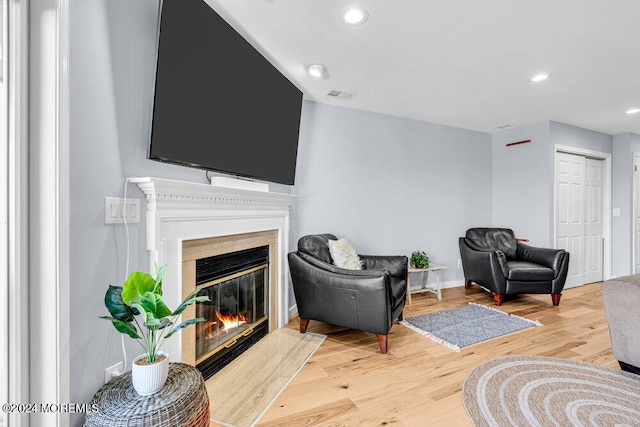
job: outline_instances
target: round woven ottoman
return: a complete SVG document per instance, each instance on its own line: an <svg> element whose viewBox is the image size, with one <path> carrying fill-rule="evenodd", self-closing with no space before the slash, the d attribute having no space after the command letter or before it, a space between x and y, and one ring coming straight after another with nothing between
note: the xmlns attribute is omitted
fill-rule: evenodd
<svg viewBox="0 0 640 427"><path fill-rule="evenodd" d="M195 367L180 363L170 363L168 377L162 389L158 392L149 396L140 396L133 388L130 371L115 378L100 388L90 404L97 406L97 411L87 412L84 426L91 427L170 426L208 427L210 422L209 409L209 402L202 374Z"/></svg>

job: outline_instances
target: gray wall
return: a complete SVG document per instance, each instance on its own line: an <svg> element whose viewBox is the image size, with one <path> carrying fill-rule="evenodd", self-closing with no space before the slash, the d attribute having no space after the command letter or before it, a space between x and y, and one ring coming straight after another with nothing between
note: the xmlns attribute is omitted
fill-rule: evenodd
<svg viewBox="0 0 640 427"><path fill-rule="evenodd" d="M574 126L562 123L550 121L550 139L551 149L553 150L555 145L562 145L591 150L611 154L613 137L611 135Z"/></svg>
<svg viewBox="0 0 640 427"><path fill-rule="evenodd" d="M533 246L554 247L554 170L555 146L560 145L590 150L611 154L613 137L606 134L552 121L542 123L501 132L493 136L493 221L495 226L505 226L513 229L518 237L528 238ZM521 141L531 139L530 143L506 147L507 143Z"/></svg>
<svg viewBox="0 0 640 427"><path fill-rule="evenodd" d="M632 257L633 247L633 170L633 153L640 153L640 135L629 133L614 136L613 143L612 170L613 180L612 208L620 209L620 216L612 218L612 276L618 276L627 275L633 273L633 261Z"/></svg>
<svg viewBox="0 0 640 427"><path fill-rule="evenodd" d="M459 255L457 239L468 227L491 225L491 135L483 133L345 108L305 102L303 112L303 124L298 155L298 171L294 192L302 196L296 205L293 220L292 243L305 234L329 232L349 240L357 251L364 254L410 254L415 250L423 250L436 262L448 265L449 269L443 272L443 281L462 280L462 270L456 266Z"/></svg>
<svg viewBox="0 0 640 427"><path fill-rule="evenodd" d="M126 250L124 226L104 225L104 196L122 196L125 177L151 175L203 182L203 172L164 165L146 160L146 148L149 132L154 66L158 0L84 0L70 2L70 116L71 240L71 402L88 402L103 383L104 368L123 359L119 334L107 321L99 319L98 315L107 315L103 300L108 284L120 285L125 279ZM130 270L146 270L148 265L144 241L144 223L130 225ZM132 357L142 352L140 347L127 337L129 370ZM127 197L141 197L138 189L129 185ZM73 425L80 425L83 417L74 415Z"/></svg>
<svg viewBox="0 0 640 427"><path fill-rule="evenodd" d="M553 185L553 167L549 151L549 121L538 124L504 131L493 135L492 153L493 157L493 208L493 226L513 229L517 237L529 239L531 245L549 247L553 230L551 213L553 204L553 194L549 195L549 187ZM532 142L507 147L506 144L527 140Z"/></svg>
<svg viewBox="0 0 640 427"><path fill-rule="evenodd" d="M107 321L97 318L107 313L103 300L108 284L121 285L126 277L126 239L124 225L104 225L104 196L123 196L125 178L132 176L153 176L202 183L206 182L204 171L155 162L145 159L149 135L155 64L158 0L75 0L70 2L70 113L71 281L71 343L71 402L87 403L102 384L105 368L123 359L119 334ZM145 249L144 211L141 224L129 224L130 244L129 271L148 270L148 255ZM132 357L143 352L128 336L126 342L129 370ZM144 198L136 186L129 184L127 197ZM290 186L270 184L272 191L289 193ZM83 416L73 414L72 425L82 425Z"/></svg>

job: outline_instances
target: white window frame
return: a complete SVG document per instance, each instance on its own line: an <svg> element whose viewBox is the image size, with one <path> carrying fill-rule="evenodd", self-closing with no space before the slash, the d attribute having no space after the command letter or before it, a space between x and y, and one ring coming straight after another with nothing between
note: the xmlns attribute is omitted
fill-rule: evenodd
<svg viewBox="0 0 640 427"><path fill-rule="evenodd" d="M70 301L69 242L70 236L69 191L69 79L68 75L69 41L69 0L30 0L29 57L29 264L29 307L38 309L38 313L31 312L29 316L30 327L29 396L31 403L70 403L70 348ZM29 426L67 426L70 422L70 414L62 412L43 414L31 418Z"/></svg>
<svg viewBox="0 0 640 427"><path fill-rule="evenodd" d="M6 219L2 233L7 233L6 246L0 254L6 261L6 269L0 269L0 279L7 282L7 335L8 403L69 403L70 388L69 265L69 160L68 8L68 0L4 0L6 45L3 58L7 91L4 140L8 143L0 158L7 167L0 180L7 190L0 206ZM7 415L9 426L69 426L70 414L60 413L30 415L16 412Z"/></svg>
<svg viewBox="0 0 640 427"><path fill-rule="evenodd" d="M0 261L0 310L0 402L8 402L9 380L9 337L9 305L8 301L9 295L9 198L9 163L8 126L8 102L5 78L7 74L6 69L7 62L5 58L7 54L7 15L6 8L8 3L4 0L0 0L0 26L2 30L0 34L0 82L0 121L0 171L4 171L0 175ZM6 414L0 412L0 427L7 426Z"/></svg>
<svg viewBox="0 0 640 427"><path fill-rule="evenodd" d="M4 9L6 13L5 44L3 59L3 77L6 90L4 123L5 127L3 136L6 140L6 173L3 177L7 189L5 202L7 225L6 269L7 289L7 339L8 345L7 358L8 380L7 398L10 403L29 402L29 367L28 276L28 187L28 77L28 4L17 0L5 0ZM15 426L28 425L28 415L14 412L7 414L7 425Z"/></svg>

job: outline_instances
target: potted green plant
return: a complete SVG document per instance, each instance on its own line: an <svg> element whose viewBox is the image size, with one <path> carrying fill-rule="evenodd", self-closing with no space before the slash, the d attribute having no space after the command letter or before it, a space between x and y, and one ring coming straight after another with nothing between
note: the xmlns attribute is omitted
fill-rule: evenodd
<svg viewBox="0 0 640 427"><path fill-rule="evenodd" d="M196 302L210 301L208 296L197 296L200 287L188 295L175 311L171 311L162 300L162 280L167 266L156 268L156 278L145 272L132 272L124 283L122 287L110 285L105 295L105 304L111 316L101 316L102 319L110 320L116 330L133 338L143 347L144 353L133 359L132 366L132 381L135 389L141 395L150 395L161 389L168 375L169 354L160 350L163 342L179 330L191 325L206 320L202 318L197 318L186 320L176 324L179 317L188 306Z"/></svg>
<svg viewBox="0 0 640 427"><path fill-rule="evenodd" d="M410 261L410 265L415 268L419 268L423 269L429 267L429 258L424 251L415 251L411 253Z"/></svg>

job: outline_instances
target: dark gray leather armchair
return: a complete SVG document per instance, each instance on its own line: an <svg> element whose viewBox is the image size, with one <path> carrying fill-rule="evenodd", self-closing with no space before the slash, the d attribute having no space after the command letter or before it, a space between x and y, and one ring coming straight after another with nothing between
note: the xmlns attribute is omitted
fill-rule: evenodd
<svg viewBox="0 0 640 427"><path fill-rule="evenodd" d="M404 256L375 256L359 255L364 264L364 270L346 270L333 265L328 246L328 240L338 240L333 234L306 235L299 239L297 252L288 253L289 267L300 320L300 332L305 333L310 319L316 320L330 324L370 332L376 334L381 352L385 354L387 350L388 333L395 319L401 320L406 294L408 257Z"/></svg>
<svg viewBox="0 0 640 427"><path fill-rule="evenodd" d="M503 228L474 228L467 230L465 237L458 238L465 281L465 288L469 288L473 281L492 292L496 306L502 305L503 295L516 294L551 294L553 306L558 306L567 275L569 260L569 253L561 249L536 248L517 241L512 230Z"/></svg>

